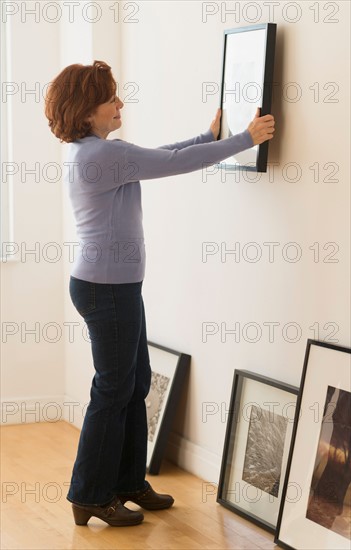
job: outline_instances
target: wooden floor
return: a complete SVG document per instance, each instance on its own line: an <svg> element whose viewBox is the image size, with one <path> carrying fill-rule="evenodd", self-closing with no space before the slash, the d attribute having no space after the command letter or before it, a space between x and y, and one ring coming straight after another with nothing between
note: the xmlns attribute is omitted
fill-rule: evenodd
<svg viewBox="0 0 351 550"><path fill-rule="evenodd" d="M142 524L132 527L112 527L97 518L91 518L87 526L78 526L74 524L71 506L66 496L80 431L67 422L47 423L8 426L1 428L1 485L2 489L1 508L1 549L25 550L98 549L163 549L244 549L251 550L276 548L272 535L226 509L216 502L216 491L214 486L211 494L204 498L203 494L206 489L211 493L211 488L200 479L165 461L158 476L148 476L148 480L158 492L171 493L175 499L174 505L168 510L152 512L144 511L145 518ZM135 504L127 503L130 509L139 509Z"/></svg>

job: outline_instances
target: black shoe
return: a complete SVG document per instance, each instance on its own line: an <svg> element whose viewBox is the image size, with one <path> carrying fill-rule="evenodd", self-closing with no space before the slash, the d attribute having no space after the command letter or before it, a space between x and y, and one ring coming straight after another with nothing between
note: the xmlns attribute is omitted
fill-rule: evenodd
<svg viewBox="0 0 351 550"><path fill-rule="evenodd" d="M132 511L125 507L116 496L112 501L112 502L105 506L85 506L72 503L73 514L76 525L86 525L90 518L94 516L104 521L112 526L129 526L136 525L142 522L144 518L143 514L137 511Z"/></svg>
<svg viewBox="0 0 351 550"><path fill-rule="evenodd" d="M144 490L132 493L128 493L117 495L123 505L126 501L131 501L143 508L148 510L152 510L165 509L171 507L174 502L173 496L166 494L159 494L154 491L149 483L147 482L148 486Z"/></svg>

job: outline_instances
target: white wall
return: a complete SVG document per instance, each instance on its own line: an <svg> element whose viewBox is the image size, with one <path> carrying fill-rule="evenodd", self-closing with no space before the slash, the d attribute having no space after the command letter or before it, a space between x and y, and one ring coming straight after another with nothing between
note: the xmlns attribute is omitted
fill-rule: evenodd
<svg viewBox="0 0 351 550"><path fill-rule="evenodd" d="M270 21L278 23L276 58L274 81L278 83L272 109L276 122L276 135L270 146L269 164L276 163L274 179L269 172L253 183L242 175L237 183L232 175L216 173L203 182L201 172L142 183L147 265L143 289L149 340L192 355L190 383L185 387L169 451L183 467L208 480L217 482L234 369L248 369L298 386L307 338L327 339L334 327L336 344L350 346L349 291L349 202L347 121L349 116L347 56L349 5L340 1L335 23L322 22L329 12L320 10L320 22L314 22L310 1L298 4L302 11L300 20L293 24L294 11L284 11L285 2L275 8L274 19L262 7L262 19L250 20L255 12L243 10L248 3L241 2L237 16L228 14L222 23L220 10L203 21L203 2L186 2L139 2L125 10L120 3L120 25L107 16L79 35L73 50L75 27L63 26L61 59L58 48L58 31L51 35L52 46L38 71L42 80L43 65L48 80L65 65L75 62L87 63L95 59L107 60L120 84L120 96L124 102L122 130L113 135L149 147L193 137L209 127L219 102L219 92L203 100L201 87L207 82L221 83L223 29ZM9 396L23 395L22 380L29 368L32 384L25 395L34 395L38 380L47 380L42 390L55 395L58 386L68 401L87 404L93 370L89 344L82 336L82 325L68 297L69 263L67 259L58 266L3 266L7 284L7 297L4 302L6 318L27 318L35 300L37 317L54 311L61 318L64 302L64 321L80 323L72 344L66 336L54 360L54 377L43 378L45 360L52 363L52 346L18 347L16 353L8 346L5 376ZM51 231L63 242L76 241L68 202L63 198L63 226L61 230L59 185L44 192L54 194L56 211L47 208L48 199L28 194L22 216L30 235L45 226L45 240ZM262 259L252 264L241 254L237 263L229 253L223 263L219 252L202 262L203 242L225 243L228 250L252 242L262 251ZM45 127L40 135L40 157L46 159L58 154L58 146ZM290 263L282 255L286 243L296 242L303 254L299 262ZM282 92L282 87L292 81L303 91L299 102L290 102L294 88ZM332 170L324 165L328 162L337 163L336 183L322 182ZM329 242L337 243L336 263L323 262L333 248L322 249ZM333 87L324 88L330 81L338 84L337 103L325 102ZM203 341L203 323L212 323L219 331ZM222 343L220 325L230 330L239 328L238 342L230 333ZM297 163L302 175L298 182L289 181L295 174L286 164ZM248 341L256 336L253 330L245 331L248 322L263 332L256 343ZM207 403L213 403L218 412L204 419L203 411ZM274 263L268 262L268 243L276 242ZM37 288L45 286L45 302L38 305ZM270 343L267 322L279 323ZM314 181L311 167L319 162L319 183ZM318 84L321 98L315 102L311 86ZM314 263L312 245L320 249L320 260ZM291 342L295 335L294 326L299 330L297 342ZM66 381L63 391L63 352ZM54 277L46 277L49 270L56 269ZM74 421L79 426L82 420L75 414ZM21 286L30 284L29 294ZM109 2L100 2L107 11ZM21 300L16 297L20 285ZM290 328L283 337L283 327Z"/></svg>
<svg viewBox="0 0 351 550"><path fill-rule="evenodd" d="M340 1L339 23L314 23L310 2L301 2L302 16L296 24L283 19L282 7L275 9L274 21L278 26L274 80L278 83L272 110L276 120L276 135L270 146L270 163L277 162L274 181L269 181L269 174L263 174L258 182L252 183L243 177L236 183L231 175L222 183L220 172L203 182L201 172L142 183L147 264L144 289L149 339L192 355L191 376L175 428L188 441L180 461L197 474L217 481L225 431L225 412L228 408L234 369L248 369L295 385L299 384L307 338L318 337L311 327L320 327L318 338L324 340L336 325L335 339L342 345L350 345L349 290L349 199L347 122L349 113L347 55L347 25L349 5ZM138 24L123 24L123 77L125 81L136 81L140 89L138 104L126 104L123 110L123 139L151 147L194 136L208 128L219 103L219 93L202 102L202 85L207 82L221 83L223 29L270 21L264 9L260 20L250 21L255 11L243 11L248 2L241 2L237 20L230 14L222 24L220 11L203 22L200 2L149 2L140 4ZM262 249L262 260L251 264L241 256L237 264L229 254L223 264L219 253L202 262L202 242L226 243L228 249L254 242ZM295 81L302 91L301 100L293 104L282 97L282 85ZM282 258L283 246L295 241L302 250L301 260L292 264ZM303 174L295 184L283 178L286 163L298 163ZM322 168L326 162L338 163L337 183L325 183L321 179L331 172ZM336 242L340 249L335 257L339 263L322 263L332 248L322 250L327 242ZM330 81L339 85L338 103L322 102L334 88L322 89ZM219 331L202 342L202 323L217 323ZM221 322L228 330L240 326L240 342L228 333L225 343L221 341ZM281 329L288 323L297 323L300 333L297 343L288 342L296 336L292 326L284 340ZM269 263L266 242L278 242L275 262ZM254 344L255 330L245 333L245 323L256 323L263 335ZM216 414L204 418L201 413L207 402L215 403ZM268 322L279 322L273 342L269 342ZM318 242L322 258L315 264L310 248ZM320 181L314 184L311 166L318 161L320 168ZM320 99L316 104L309 86L319 83ZM294 10L285 12L285 19L295 18ZM321 9L321 20L330 12ZM291 179L295 174L292 169L287 175ZM239 3L227 2L228 8ZM293 97L294 88L286 91Z"/></svg>

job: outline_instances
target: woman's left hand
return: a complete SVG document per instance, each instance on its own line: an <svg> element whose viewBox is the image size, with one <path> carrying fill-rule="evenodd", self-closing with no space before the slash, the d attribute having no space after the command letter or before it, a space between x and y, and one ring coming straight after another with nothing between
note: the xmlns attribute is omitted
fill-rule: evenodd
<svg viewBox="0 0 351 550"><path fill-rule="evenodd" d="M218 108L216 114L216 115L211 124L210 128L213 134L215 140L217 140L219 134L220 126L221 110L222 109Z"/></svg>

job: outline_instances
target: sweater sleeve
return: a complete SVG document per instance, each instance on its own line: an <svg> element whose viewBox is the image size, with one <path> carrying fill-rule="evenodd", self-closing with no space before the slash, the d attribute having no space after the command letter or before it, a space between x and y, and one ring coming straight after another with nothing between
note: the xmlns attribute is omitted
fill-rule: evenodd
<svg viewBox="0 0 351 550"><path fill-rule="evenodd" d="M177 149L177 150L185 148L196 144L209 142L214 141L214 138L211 129L206 130L208 131L202 133L194 138L179 142L176 142L172 144L159 146L158 149L165 149L172 150Z"/></svg>
<svg viewBox="0 0 351 550"><path fill-rule="evenodd" d="M122 180L122 184L135 181L153 179L192 172L214 164L231 156L237 153L253 147L253 141L251 135L247 129L243 132L227 138L209 143L194 144L181 149L167 150L158 148L154 149L141 147L131 143L124 142L124 171Z"/></svg>

